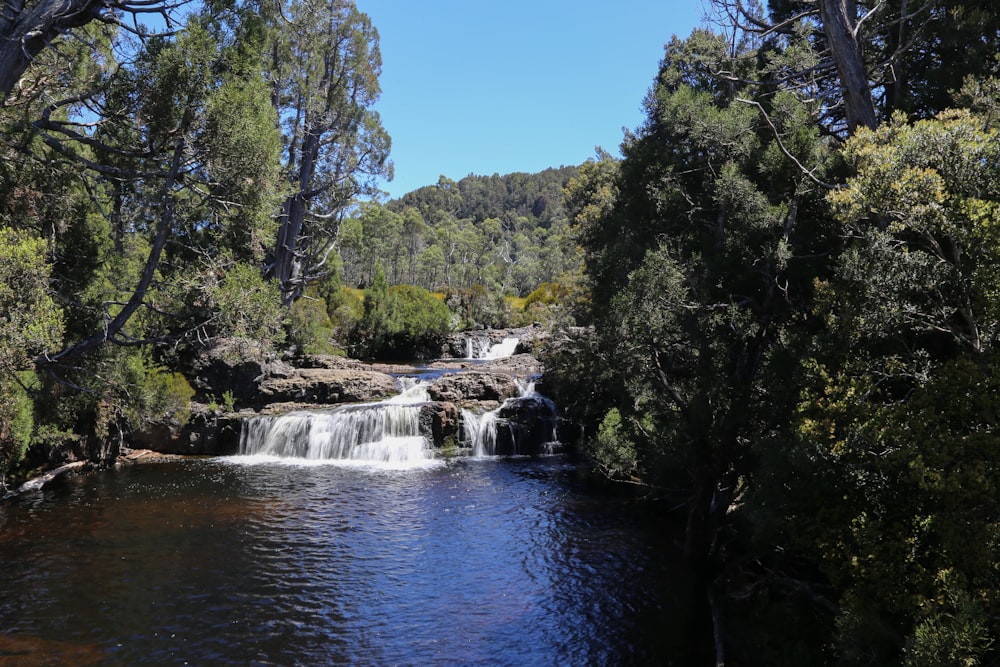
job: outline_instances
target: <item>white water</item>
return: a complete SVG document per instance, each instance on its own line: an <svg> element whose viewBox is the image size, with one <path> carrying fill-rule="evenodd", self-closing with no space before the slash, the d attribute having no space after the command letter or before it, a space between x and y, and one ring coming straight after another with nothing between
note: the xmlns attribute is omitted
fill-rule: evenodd
<svg viewBox="0 0 1000 667"><path fill-rule="evenodd" d="M466 338L466 359L475 360L491 360L505 358L512 356L515 352L519 342L519 339L515 337L506 337L501 342L491 344L488 338L482 337L474 337L470 336Z"/></svg>
<svg viewBox="0 0 1000 667"><path fill-rule="evenodd" d="M437 464L429 443L419 432L420 405L429 401L428 384L408 381L400 394L380 402L345 406L319 411L298 411L279 415L258 417L245 421L241 435L240 452L242 462L279 461L289 463L332 463L369 465L392 468L411 468Z"/></svg>
<svg viewBox="0 0 1000 667"><path fill-rule="evenodd" d="M513 426L504 419L499 418L499 413L513 401L526 398L538 398L551 407L554 414L554 407L549 400L536 392L534 382L518 383L520 393L517 398L505 400L501 406L494 410L479 414L464 408L460 410L462 422L472 446L472 456L477 458L493 456L497 455L498 429L503 428L513 431ZM553 428L553 441L557 439ZM558 443L552 442L550 446Z"/></svg>
<svg viewBox="0 0 1000 667"><path fill-rule="evenodd" d="M516 350L519 340L517 337L508 337L503 339L500 343L493 344L485 353L484 359L495 359L506 358L512 356Z"/></svg>

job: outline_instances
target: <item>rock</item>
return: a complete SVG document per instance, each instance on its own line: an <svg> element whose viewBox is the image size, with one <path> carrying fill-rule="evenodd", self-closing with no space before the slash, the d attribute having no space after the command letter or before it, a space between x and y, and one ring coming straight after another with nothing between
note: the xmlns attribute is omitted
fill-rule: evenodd
<svg viewBox="0 0 1000 667"><path fill-rule="evenodd" d="M527 396L508 399L491 414L472 413L465 415L469 419L462 424L463 441L488 455L533 455L548 454L558 450L557 433L556 429L558 421L555 406L549 398L533 393Z"/></svg>
<svg viewBox="0 0 1000 667"><path fill-rule="evenodd" d="M444 402L432 402L421 406L419 419L421 435L429 439L435 448L441 448L449 441L457 441L459 430L459 409L454 403Z"/></svg>
<svg viewBox="0 0 1000 667"><path fill-rule="evenodd" d="M503 431L507 438L500 438L501 429L498 429L497 454L544 454L546 446L557 440L556 433L557 417L554 404L548 399L538 394L506 401L497 411L498 422L506 422L509 427Z"/></svg>
<svg viewBox="0 0 1000 667"><path fill-rule="evenodd" d="M130 448L148 450L162 454L174 454L220 456L234 454L238 451L241 425L241 420L234 416L203 409L193 413L187 423L182 425L173 421L164 421L147 424L143 429L130 432L126 438Z"/></svg>
<svg viewBox="0 0 1000 667"><path fill-rule="evenodd" d="M520 391L516 383L512 377L505 374L476 371L470 371L457 374L446 374L433 383L428 391L432 400L459 403L473 401L499 401L518 395Z"/></svg>
<svg viewBox="0 0 1000 667"><path fill-rule="evenodd" d="M543 371L543 365L531 354L522 353L508 357L491 360L484 362L480 367L482 370L497 373L503 373L519 377L531 377L541 375Z"/></svg>
<svg viewBox="0 0 1000 667"><path fill-rule="evenodd" d="M257 394L259 383L265 379L287 377L294 373L294 369L260 343L244 339L218 339L198 350L190 362L188 378L196 392L196 398L204 402L221 401L226 394L230 394L237 405L253 402Z"/></svg>
<svg viewBox="0 0 1000 667"><path fill-rule="evenodd" d="M336 355L305 355L298 359L297 364L297 368L320 368L341 370L346 369L357 369L372 370L371 366L360 360Z"/></svg>
<svg viewBox="0 0 1000 667"><path fill-rule="evenodd" d="M375 371L348 368L342 369L298 369L283 377L269 377L259 384L259 392L254 401L258 405L273 403L305 403L321 405L348 402L366 402L380 399L397 391L397 382L392 376Z"/></svg>

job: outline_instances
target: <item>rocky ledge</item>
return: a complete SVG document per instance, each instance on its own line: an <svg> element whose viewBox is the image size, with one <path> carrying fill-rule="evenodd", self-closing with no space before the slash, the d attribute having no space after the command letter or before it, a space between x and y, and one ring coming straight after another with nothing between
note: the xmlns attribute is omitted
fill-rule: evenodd
<svg viewBox="0 0 1000 667"><path fill-rule="evenodd" d="M525 379L540 376L543 367L533 355L522 352L509 357L490 360L444 359L421 365L371 363L334 356L312 356L297 360L296 367L248 343L222 340L202 350L191 363L198 403L192 403L189 419L154 423L128 436L128 447L170 454L203 455L224 455L237 453L244 420L263 414L278 414L294 410L327 408L338 405L377 402L401 391L400 376L425 376L434 378L428 390L431 401L421 406L421 432L437 447L450 447L468 437L460 427L462 409L479 414L496 409L520 395ZM536 430L537 418L522 410L502 418L513 423L515 432ZM525 336L538 334L531 327L518 333ZM498 339L514 331L491 332Z"/></svg>

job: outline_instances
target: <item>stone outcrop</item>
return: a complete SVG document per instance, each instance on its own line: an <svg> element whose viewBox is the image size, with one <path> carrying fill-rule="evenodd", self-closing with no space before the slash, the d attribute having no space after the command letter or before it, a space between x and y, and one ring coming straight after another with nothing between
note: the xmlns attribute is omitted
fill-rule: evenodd
<svg viewBox="0 0 1000 667"><path fill-rule="evenodd" d="M503 374L478 371L470 371L461 373L444 375L432 384L428 391L432 400L459 403L474 401L499 401L519 395L519 389L515 381L511 376Z"/></svg>
<svg viewBox="0 0 1000 667"><path fill-rule="evenodd" d="M513 376L523 378L539 376L543 371L543 366L532 354L520 353L512 356L483 362L479 367L480 370L496 373L502 373Z"/></svg>
<svg viewBox="0 0 1000 667"><path fill-rule="evenodd" d="M254 402L259 393L259 384L266 379L287 377L295 372L294 368L282 360L259 343L243 339L219 339L197 351L189 362L188 378L196 393L196 399L206 403L222 400L228 394L237 405L246 405Z"/></svg>
<svg viewBox="0 0 1000 667"><path fill-rule="evenodd" d="M317 368L313 369L297 369L287 375L267 377L259 385L258 392L252 401L252 405L261 406L271 403L299 403L323 405L353 402L365 402L378 400L394 393L398 388L397 382L392 376L376 371L348 368L340 369Z"/></svg>
<svg viewBox="0 0 1000 667"><path fill-rule="evenodd" d="M164 454L203 455L218 456L234 454L238 451L241 426L239 417L210 410L207 406L195 405L195 409L190 419L184 424L168 421L147 424L142 430L134 431L128 434L127 442L130 448L149 450Z"/></svg>
<svg viewBox="0 0 1000 667"><path fill-rule="evenodd" d="M420 418L420 432L425 437L437 448L441 448L449 442L456 442L459 434L460 419L459 410L454 403L444 402L433 402L421 405Z"/></svg>
<svg viewBox="0 0 1000 667"><path fill-rule="evenodd" d="M550 400L538 395L532 395L508 400L497 411L497 422L506 428L497 428L496 454L503 455L515 454L524 455L533 455L546 453L546 447L556 440L557 417L555 407Z"/></svg>

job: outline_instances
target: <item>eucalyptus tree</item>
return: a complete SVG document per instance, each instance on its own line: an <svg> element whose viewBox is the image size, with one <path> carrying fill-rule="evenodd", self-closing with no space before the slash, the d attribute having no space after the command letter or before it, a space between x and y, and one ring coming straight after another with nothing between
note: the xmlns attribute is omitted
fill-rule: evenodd
<svg viewBox="0 0 1000 667"><path fill-rule="evenodd" d="M803 98L823 101L816 116L827 131L843 136L860 127L874 128L897 110L923 118L952 107L964 76L982 79L997 74L998 64L993 56L1000 47L1000 20L991 1L985 0L773 0L765 3L743 0L716 0L717 18L723 32L752 38L767 49L762 54L767 62L755 84L775 89L794 90ZM739 79L736 73L722 66L718 72L727 78Z"/></svg>
<svg viewBox="0 0 1000 667"><path fill-rule="evenodd" d="M293 301L307 284L326 275L333 266L329 261L343 216L360 197L377 195L377 179L392 176L388 156L390 141L373 106L380 93L378 78L381 66L377 32L368 16L357 10L352 0L296 0L283 7L272 20L268 74L272 87L272 101L276 108L284 137L283 166L289 188L280 210L277 234L268 271L278 283L286 305Z"/></svg>
<svg viewBox="0 0 1000 667"><path fill-rule="evenodd" d="M140 23L140 18L155 14L168 30L178 25L176 17L189 0L53 0L5 0L0 15L0 98L6 98L18 87L33 89L40 80L22 81L22 77L37 57L66 34L72 33L79 37L83 36L81 28L95 22L107 24L141 37L146 37L155 34Z"/></svg>
<svg viewBox="0 0 1000 667"><path fill-rule="evenodd" d="M936 48L930 26L940 18L940 3L818 2L772 2L769 16L732 1L725 36L702 31L670 42L646 104L647 121L623 143L624 160L585 167L567 200L592 287L595 327L547 365L547 384L566 409L590 419L588 451L598 470L677 500L684 513L683 547L693 575L694 636L717 665L737 648L763 662L795 664L973 664L995 658L997 593L992 575L999 511L992 499L995 401L971 388L996 383L996 286L998 279L995 235L997 140L989 119L954 111L920 123L887 111L908 105L915 117L932 115L943 96L897 95L888 90L890 65L921 62L906 49ZM845 54L863 67L864 84L850 105L846 66L837 64L829 32L845 19L855 43ZM800 629L802 641L728 624L741 612L776 627ZM995 80L966 88L982 109L996 111ZM979 519L956 523L962 496ZM993 39L990 20L966 19L985 28L984 43ZM909 81L932 78L914 66Z"/></svg>
<svg viewBox="0 0 1000 667"><path fill-rule="evenodd" d="M176 311L161 323L167 328L151 334L153 338L204 322L177 317L198 299L188 299L163 288L170 279L201 272L209 263L252 259L270 221L278 182L278 139L266 89L243 41L257 39L253 31L243 32L239 23L229 24L219 18L195 14L176 37L151 37L133 62L119 62L98 77L92 89L53 100L43 106L33 126L51 153L80 171L95 204L101 206L112 222L117 245L124 250L124 236L144 239L145 257L132 285L105 300L100 326L71 346L46 358L47 363L112 342L136 346L147 335L127 328L140 311L154 320L168 305ZM192 287L202 291L211 284L203 281ZM225 270L220 263L210 271Z"/></svg>

